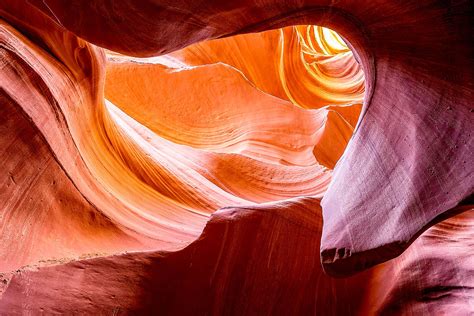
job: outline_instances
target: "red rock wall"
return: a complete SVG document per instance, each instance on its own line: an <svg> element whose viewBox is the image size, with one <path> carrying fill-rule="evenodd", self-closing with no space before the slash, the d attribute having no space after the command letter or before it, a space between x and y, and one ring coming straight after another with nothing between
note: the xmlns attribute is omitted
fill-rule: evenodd
<svg viewBox="0 0 474 316"><path fill-rule="evenodd" d="M382 1L228 2L74 1L3 1L0 5L0 89L1 111L0 159L2 168L0 203L0 314L63 313L260 314L472 314L473 264L474 260L472 195L474 184L472 156L474 47L473 8L469 1L444 2L430 1L396 2ZM312 26L286 27L311 23L330 27L342 35L355 54L337 34ZM367 270L344 280L326 275L344 277ZM227 37L265 30L269 32Z"/></svg>

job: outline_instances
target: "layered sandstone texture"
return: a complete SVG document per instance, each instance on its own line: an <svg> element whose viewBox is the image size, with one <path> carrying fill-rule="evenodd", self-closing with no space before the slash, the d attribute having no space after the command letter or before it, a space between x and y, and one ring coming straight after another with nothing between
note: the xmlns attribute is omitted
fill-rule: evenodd
<svg viewBox="0 0 474 316"><path fill-rule="evenodd" d="M474 104L474 5L469 1L258 1L121 1L1 0L0 13L0 315L85 314L242 315L468 315L474 313Z"/></svg>

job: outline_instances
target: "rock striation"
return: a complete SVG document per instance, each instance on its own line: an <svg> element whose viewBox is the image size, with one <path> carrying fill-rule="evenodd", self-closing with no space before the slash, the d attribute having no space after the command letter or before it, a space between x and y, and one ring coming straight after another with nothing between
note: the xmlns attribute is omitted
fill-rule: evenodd
<svg viewBox="0 0 474 316"><path fill-rule="evenodd" d="M0 4L0 229L0 314L44 313L131 314L135 313L240 315L309 314L365 315L434 314L466 315L473 312L474 266L474 170L473 155L474 9L470 1L443 2L426 0L402 2L380 1L205 1L116 1L3 0Z"/></svg>

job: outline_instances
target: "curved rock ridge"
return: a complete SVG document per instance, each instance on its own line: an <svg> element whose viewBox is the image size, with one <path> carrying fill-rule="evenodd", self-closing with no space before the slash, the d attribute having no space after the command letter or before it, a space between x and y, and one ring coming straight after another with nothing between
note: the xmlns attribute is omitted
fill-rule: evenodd
<svg viewBox="0 0 474 316"><path fill-rule="evenodd" d="M277 31L273 31L235 36L229 38L197 43L169 55L188 65L202 65L223 62L240 70L255 85L261 90L304 108L318 108L330 105L349 105L362 103L364 92L364 74L359 64L348 47L340 36L332 30L318 26L295 26L283 28Z"/></svg>
<svg viewBox="0 0 474 316"><path fill-rule="evenodd" d="M3 170L0 180L1 189L0 198L2 202L0 221L0 272L15 270L23 265L38 262L57 262L68 261L72 258L94 256L134 249L151 249L157 242L119 227L85 199L59 165L45 140L31 122L24 115L16 103L6 95L1 94L0 122L1 144L0 154Z"/></svg>
<svg viewBox="0 0 474 316"><path fill-rule="evenodd" d="M465 251L473 248L474 216L473 206L463 207L464 212L432 227L419 237L402 256L377 267L346 279L334 279L323 273L318 257L322 225L319 201L313 198L297 198L283 202L274 202L251 207L222 209L212 215L200 238L181 251L173 252L140 252L83 260L45 267L28 267L4 278L9 283L1 298L0 311L14 314L19 312L44 313L88 313L155 314L174 315L178 314L255 315L291 314L304 315L315 313L342 315L383 315L438 314L469 315L472 311L472 297L474 285L472 261L474 253Z"/></svg>
<svg viewBox="0 0 474 316"><path fill-rule="evenodd" d="M0 314L32 313L253 315L298 314L374 315L427 314L467 315L473 312L474 213L472 195L474 191L472 99L474 95L473 8L469 1L445 2L426 0L402 2L378 1L210 1L206 2L120 1L3 0L0 9L0 179Z"/></svg>
<svg viewBox="0 0 474 316"><path fill-rule="evenodd" d="M472 138L468 131L473 130L472 103L474 69L472 58L473 10L470 1L442 2L431 0L403 2L375 1L332 1L312 0L291 2L283 0L259 2L241 0L228 3L220 1L190 3L185 1L170 5L164 1L125 1L112 5L106 1L83 2L78 0L66 3L59 0L31 0L32 10L40 10L54 21L88 41L109 49L136 56L150 56L168 53L200 41L300 24L315 24L330 27L349 40L356 52L366 76L366 102L362 117L345 153L335 169L334 177L322 204L325 220L321 255L326 271L334 275L350 274L399 255L417 235L444 213L472 194L474 187L472 156L473 149ZM9 8L6 15L14 15L15 9ZM449 62L444 52L451 52Z"/></svg>
<svg viewBox="0 0 474 316"><path fill-rule="evenodd" d="M179 249L198 237L212 212L227 206L247 206L301 196L323 197L331 178L331 168L341 155L355 124L349 117L357 117L361 107L355 105L357 97L348 104L326 106L315 109L305 109L286 98L279 98L259 88L260 83L249 79L242 70L224 61L198 65L183 57L179 61L171 55L153 59L139 59L104 51L76 37L31 7L28 19L21 21L6 14L18 28L3 20L1 26L2 49L4 64L2 71L2 96L11 106L5 108L7 118L14 109L18 112L2 136L5 143L17 138L8 128L20 123L22 117L32 125L30 134L41 139L45 157L51 157L59 169L53 172L73 185L67 191L94 215L86 223L93 235L101 235L101 217L116 232L118 244L105 240L94 244L86 240L81 244L83 231L60 237L61 245L48 252L40 249L52 246L50 238L35 239L34 233L42 224L38 223L22 232L22 238L12 238L10 231L28 214L30 208L41 209L47 215L49 206L36 206L34 197L26 204L27 195L13 199L5 190L5 214L12 214L2 218L2 239L7 241L3 250L5 257L0 266L4 271L47 259L65 261L78 256L147 249ZM21 156L24 147L39 146L25 141L8 147L3 156L18 166L7 167L4 181L9 187L12 180L19 184L11 187L12 192L27 192L33 184L37 191L47 195L53 189L41 183L31 182L31 175L38 171L29 165L26 157L18 163L11 155ZM341 39L335 47L343 51L330 51L329 38L337 36L330 32L325 38L323 32L312 42L313 54L324 56L351 56ZM301 46L286 49L284 61L301 60ZM73 211L77 208L72 202L52 207L64 212ZM266 32L259 42L265 43L276 34L280 36L283 29ZM51 234L55 236L65 229L61 225L51 223ZM333 62L325 60L323 64L346 70L336 57ZM30 170L27 174L14 175L19 165ZM11 2L5 10L20 10L21 4ZM302 35L293 31L286 38L300 39ZM314 77L315 73L309 70L300 73L307 77ZM239 40L257 43L252 36ZM332 72L333 81L338 81L337 72ZM353 80L359 82L360 68ZM16 255L16 249L22 249L22 256Z"/></svg>

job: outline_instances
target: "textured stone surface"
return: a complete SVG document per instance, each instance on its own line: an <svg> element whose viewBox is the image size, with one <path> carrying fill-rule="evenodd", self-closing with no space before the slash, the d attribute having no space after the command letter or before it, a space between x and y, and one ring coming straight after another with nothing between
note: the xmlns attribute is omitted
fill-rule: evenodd
<svg viewBox="0 0 474 316"><path fill-rule="evenodd" d="M280 315L295 314L304 315L316 313L341 315L374 314L394 315L407 314L441 314L468 315L472 310L473 266L474 254L465 250L473 247L474 211L465 212L431 228L415 241L403 256L373 269L346 279L334 279L323 273L318 257L319 242L321 235L321 218L317 200L307 198L241 209L227 208L214 213L200 238L183 250L176 252L133 253L78 261L61 265L21 270L14 274L1 300L0 311L14 314L18 312L71 313L156 313L168 315L185 314Z"/></svg>
<svg viewBox="0 0 474 316"><path fill-rule="evenodd" d="M42 313L109 313L152 312L164 314L468 314L473 312L474 262L472 194L474 190L473 146L474 48L473 5L468 1L281 1L116 1L5 0L0 3L0 190L0 314ZM338 31L354 50L354 55L336 33L304 23L323 25ZM347 276L367 270L344 280L327 276Z"/></svg>
<svg viewBox="0 0 474 316"><path fill-rule="evenodd" d="M444 3L433 1L414 1L406 3L345 1L334 4L323 1L292 2L278 1L258 3L247 1L193 3L182 1L169 5L162 3L123 1L112 8L104 1L83 3L79 1L68 3L52 0L45 3L39 0L31 2L61 24L87 40L105 47L142 56L169 52L193 43L206 39L300 23L327 25L338 31L350 41L356 50L367 75L368 89L363 117L346 153L336 169L334 180L323 203L325 222L322 245L322 261L328 272L335 274L348 274L398 255L425 226L439 215L450 209L473 192L472 139L468 131L473 130L472 107L473 81L472 4L469 0ZM367 225L367 212L371 212L371 224ZM87 17L87 23L77 16ZM445 52L450 52L448 63Z"/></svg>

